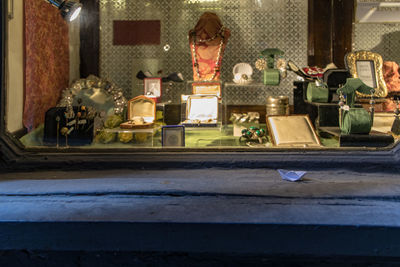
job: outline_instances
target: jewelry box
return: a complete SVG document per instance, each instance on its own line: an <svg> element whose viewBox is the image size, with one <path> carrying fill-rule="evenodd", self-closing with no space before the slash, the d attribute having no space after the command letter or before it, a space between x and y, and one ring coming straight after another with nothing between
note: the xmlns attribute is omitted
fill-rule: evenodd
<svg viewBox="0 0 400 267"><path fill-rule="evenodd" d="M219 108L218 104L219 104L218 96L212 95L191 95L187 97L186 104L185 119L182 124L187 127L217 127L218 123L219 113Z"/></svg>
<svg viewBox="0 0 400 267"><path fill-rule="evenodd" d="M138 96L128 101L128 109L127 113L128 121L121 124L119 128L128 129L137 129L148 128L153 127L156 115L156 104L154 100L150 98L143 96Z"/></svg>

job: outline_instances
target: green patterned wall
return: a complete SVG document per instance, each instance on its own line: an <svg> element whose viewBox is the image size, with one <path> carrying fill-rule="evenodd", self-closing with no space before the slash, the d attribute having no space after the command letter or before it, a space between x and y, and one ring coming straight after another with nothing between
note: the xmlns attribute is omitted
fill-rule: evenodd
<svg viewBox="0 0 400 267"><path fill-rule="evenodd" d="M241 62L250 63L254 69L253 79L261 82L261 73L254 68L254 63L257 58L259 51L269 47L278 47L285 52L285 58L293 60L300 66L305 66L307 62L307 0L208 0L204 1L196 0L100 0L101 48L100 63L101 67L101 76L109 78L123 88L128 98L142 93L141 82L134 77L139 70L149 70L153 72L162 69L165 75L174 72L181 72L187 80L191 80L192 74L190 52L187 35L189 30L193 28L201 14L206 11L211 11L217 13L226 27L231 30L231 36L223 59L221 80L227 82L232 81L232 69L235 64ZM155 20L161 20L161 46L112 46L113 31L112 26L114 20ZM264 104L268 95L292 95L292 82L297 76L291 73L278 87L260 87L257 92L248 93L246 89L230 90L229 97L234 103L239 102L245 104ZM164 99L179 103L179 95L185 92L186 83L174 85L164 90ZM166 43L171 47L168 51L163 50Z"/></svg>

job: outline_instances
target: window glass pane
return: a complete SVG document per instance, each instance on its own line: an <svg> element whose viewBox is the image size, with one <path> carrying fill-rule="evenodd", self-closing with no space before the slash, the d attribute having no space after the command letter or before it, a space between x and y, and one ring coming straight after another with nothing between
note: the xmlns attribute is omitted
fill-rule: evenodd
<svg viewBox="0 0 400 267"><path fill-rule="evenodd" d="M82 1L83 9L74 21L67 22L81 5L76 1L57 1L27 0L13 3L14 18L8 20L7 77L7 130L15 135L26 148L45 147L63 150L67 147L83 147L89 149L115 149L160 148L165 147L234 149L334 149L352 147L386 147L394 144L396 137L390 131L400 135L400 123L395 122L396 95L399 77L396 52L398 24L366 23L357 21L345 32L340 27L346 12L338 12L341 1L324 10L314 8L321 2L304 0L118 0ZM348 39L352 40L352 54L338 61L335 57L337 50L344 54L346 47L341 44ZM389 82L391 70L398 79ZM356 54L360 50L367 50L370 54ZM314 59L318 66L308 66ZM319 20L324 30L317 28ZM335 67L346 65L348 70ZM67 5L71 13L62 9Z"/></svg>

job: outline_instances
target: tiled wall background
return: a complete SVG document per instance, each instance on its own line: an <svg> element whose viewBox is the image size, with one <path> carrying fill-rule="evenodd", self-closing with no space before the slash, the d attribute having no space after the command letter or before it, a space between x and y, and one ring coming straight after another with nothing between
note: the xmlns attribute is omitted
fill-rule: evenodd
<svg viewBox="0 0 400 267"><path fill-rule="evenodd" d="M139 70L149 70L154 73L162 69L165 76L173 72L181 72L187 81L192 79L190 51L188 43L188 31L193 28L201 14L206 11L216 12L226 27L231 30L231 36L223 58L221 79L228 82L232 81L232 69L235 64L241 62L251 63L253 67L260 50L276 47L284 51L286 59L290 59L300 66L305 66L307 62L307 0L149 0L100 0L101 48L100 52L101 76L110 79L123 88L125 95L129 98L141 94L143 90L139 80L134 77ZM112 46L113 28L113 20L151 20L156 19L161 20L161 46ZM279 86L273 87L260 86L257 93L247 93L248 88L236 88L228 92L233 103L250 104L265 104L265 98L269 95L288 95L292 97L292 82L297 76L291 73ZM186 92L186 82L168 87L164 86L164 99L179 103L179 95ZM261 82L262 75L255 67L253 80ZM166 44L171 45L169 52L163 49Z"/></svg>
<svg viewBox="0 0 400 267"><path fill-rule="evenodd" d="M400 62L400 24L389 24L367 23L356 23L354 27L354 40L353 49L354 51L361 50L370 50L377 53L381 54L385 61L393 61Z"/></svg>

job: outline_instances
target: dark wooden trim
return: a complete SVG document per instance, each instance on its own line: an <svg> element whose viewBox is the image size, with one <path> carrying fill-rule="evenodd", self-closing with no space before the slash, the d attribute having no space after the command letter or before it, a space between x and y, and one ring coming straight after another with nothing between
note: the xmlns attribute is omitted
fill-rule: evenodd
<svg viewBox="0 0 400 267"><path fill-rule="evenodd" d="M352 33L353 29L352 25L354 21L354 0L308 0L308 14L309 12L308 23L308 65L324 67L328 64L332 62L339 68L344 68L344 55L352 50Z"/></svg>
<svg viewBox="0 0 400 267"><path fill-rule="evenodd" d="M2 71L1 78L2 89L0 93L1 100L0 137L0 172L5 171L49 169L68 170L76 169L81 170L89 169L124 168L139 169L196 168L219 167L232 168L232 166L244 168L277 168L281 167L305 169L312 168L352 168L360 170L359 166L364 166L363 170L368 171L385 168L389 171L398 172L400 164L400 146L395 145L384 149L374 148L324 149L320 150L304 149L296 149L290 150L274 148L256 149L246 148L223 149L218 148L196 149L116 149L111 151L107 149L88 150L83 148L74 148L59 150L49 148L29 149L24 149L20 143L4 131L5 107L5 53L6 41L5 37L7 13L7 1L2 1L0 8L0 25L2 39L0 49L2 56L0 66ZM98 74L98 56L99 52L98 1L81 0L88 7L93 3L97 8L97 15L82 16L82 34L86 37L81 40L84 48L82 55L86 56L86 62L96 62L94 74ZM88 17L94 19L94 24L90 25L91 21L87 21ZM88 39L88 36L97 36L97 39ZM95 31L90 33L90 29Z"/></svg>
<svg viewBox="0 0 400 267"><path fill-rule="evenodd" d="M353 27L353 23L355 19L355 4L353 0L335 0L334 3L335 5L333 9L334 24L333 39L333 62L340 68L345 68L344 58L347 53L352 51Z"/></svg>
<svg viewBox="0 0 400 267"><path fill-rule="evenodd" d="M6 74L6 68L5 70L6 62L6 55L5 51L7 46L6 37L6 21L8 14L7 9L8 11L8 1L2 1L0 5L0 33L1 37L0 44L0 51L1 55L0 66L1 73L0 75L1 81L0 104L0 129L5 132L6 118L5 114L6 104L6 78L5 80Z"/></svg>
<svg viewBox="0 0 400 267"><path fill-rule="evenodd" d="M83 4L83 9L80 18L80 76L84 78L91 74L99 76L100 68L100 18L99 9L100 7L99 0L83 0L79 1Z"/></svg>
<svg viewBox="0 0 400 267"><path fill-rule="evenodd" d="M9 133L17 139L21 138L22 137L28 133L27 129L25 127L23 128L18 130L11 133Z"/></svg>
<svg viewBox="0 0 400 267"><path fill-rule="evenodd" d="M331 0L309 0L308 37L309 38L308 45L309 49L308 60L308 65L313 66L324 66L332 61L331 46L332 41L331 26L332 17L331 6Z"/></svg>

